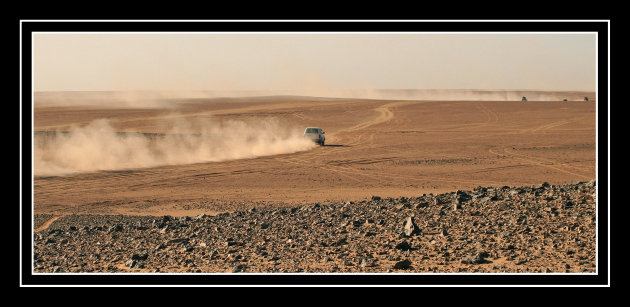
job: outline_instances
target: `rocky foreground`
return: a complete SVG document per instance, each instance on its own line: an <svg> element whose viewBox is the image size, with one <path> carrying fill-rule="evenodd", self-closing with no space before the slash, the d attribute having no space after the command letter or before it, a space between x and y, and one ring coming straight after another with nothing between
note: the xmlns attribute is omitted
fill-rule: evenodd
<svg viewBox="0 0 630 307"><path fill-rule="evenodd" d="M383 199L374 195L370 200L327 205L316 204L292 208L255 208L248 211L219 214L215 216L200 215L195 217L95 215L68 215L57 219L47 228L34 234L34 272L346 272L594 272L596 255L595 181L553 186L546 183L532 187L479 187L473 190L411 198ZM39 226L51 216L34 216Z"/></svg>

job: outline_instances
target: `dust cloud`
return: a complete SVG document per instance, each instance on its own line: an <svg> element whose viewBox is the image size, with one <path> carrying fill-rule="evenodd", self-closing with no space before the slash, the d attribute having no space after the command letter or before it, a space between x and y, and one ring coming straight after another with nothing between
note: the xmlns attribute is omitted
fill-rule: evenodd
<svg viewBox="0 0 630 307"><path fill-rule="evenodd" d="M37 107L66 106L85 106L99 108L129 108L176 109L192 99L230 98L272 96L292 96L361 99L398 100L471 101L520 101L524 95L531 101L561 101L566 98L572 101L581 101L586 96L594 98L595 92L570 91L503 90L431 89L345 89L341 90L325 88L312 88L301 90L239 90L227 90L223 91L209 90L187 91L119 91L97 92L34 92L34 102Z"/></svg>
<svg viewBox="0 0 630 307"><path fill-rule="evenodd" d="M85 126L75 126L66 131L36 132L34 136L34 176L54 176L105 170L119 170L171 165L224 161L298 152L315 148L315 143L303 138L301 128L287 127L272 117L248 121L239 121L231 120L223 122L195 119L173 119L164 124L168 128L166 133L119 132L114 129L111 121L106 119L98 119Z"/></svg>
<svg viewBox="0 0 630 307"><path fill-rule="evenodd" d="M586 96L594 97L595 92L569 91L549 91L527 90L486 90L464 89L367 89L345 90L323 89L312 89L301 91L287 91L275 93L279 95L314 96L317 97L338 98L361 99L390 100L440 101L515 101L520 102L524 95L531 101L561 101L566 98L573 101L580 101Z"/></svg>
<svg viewBox="0 0 630 307"><path fill-rule="evenodd" d="M175 109L177 105L176 99L198 98L207 97L210 95L203 91L67 91L65 92L35 92L33 99L35 106L42 107L74 107L83 106L81 107L108 108L165 109Z"/></svg>

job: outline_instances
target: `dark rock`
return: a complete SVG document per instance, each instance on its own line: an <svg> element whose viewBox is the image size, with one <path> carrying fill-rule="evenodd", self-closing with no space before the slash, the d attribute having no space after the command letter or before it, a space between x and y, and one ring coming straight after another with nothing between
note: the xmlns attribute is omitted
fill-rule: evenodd
<svg viewBox="0 0 630 307"><path fill-rule="evenodd" d="M412 249L411 245L406 241L404 241L402 242L397 244L395 247L397 249L405 251L410 250Z"/></svg>
<svg viewBox="0 0 630 307"><path fill-rule="evenodd" d="M498 207L498 209L506 211L504 210L511 210L513 206L509 203L501 203Z"/></svg>
<svg viewBox="0 0 630 307"><path fill-rule="evenodd" d="M466 202L472 199L472 196L466 192L465 191L457 190L456 195L457 200L461 203Z"/></svg>
<svg viewBox="0 0 630 307"><path fill-rule="evenodd" d="M232 267L231 272L234 273L243 272L246 267L247 266L242 265L238 264L240 265L236 265Z"/></svg>
<svg viewBox="0 0 630 307"><path fill-rule="evenodd" d="M133 254L131 258L133 260L146 260L148 258L148 254L146 253L142 254Z"/></svg>
<svg viewBox="0 0 630 307"><path fill-rule="evenodd" d="M346 203L302 205L296 208L258 209L248 213L249 203L238 204L243 209L234 213L203 217L203 222L196 216L193 223L181 218L110 215L70 215L59 218L49 228L34 235L33 266L35 272L100 272L111 273L125 271L119 264L136 269L145 267L168 272L217 272L236 267L239 272L238 262L257 272L364 272L368 271L385 272L404 269L415 272L540 272L595 272L596 195L594 187L586 183L548 186L542 189L536 187L476 188L473 192L465 191L396 199L384 198L377 202L367 199L354 203ZM476 264L489 263L485 258L506 260L489 266ZM463 209L453 212L449 205L458 201ZM392 264L381 268L371 264L381 260ZM136 231L144 225L152 225L152 231ZM36 217L36 224L49 220L49 216ZM421 261L422 266L413 269L410 261ZM318 267L311 264L321 260L329 262ZM439 199L441 206L428 205ZM103 234L101 229L112 230L110 234ZM427 234L422 237L411 237L417 233ZM412 253L421 247L423 253Z"/></svg>
<svg viewBox="0 0 630 307"><path fill-rule="evenodd" d="M169 245L183 243L188 242L188 238L178 238L176 239L172 239L167 241L166 244Z"/></svg>
<svg viewBox="0 0 630 307"><path fill-rule="evenodd" d="M425 202L421 202L419 203L411 203L410 207L413 209L417 209L425 207L429 204Z"/></svg>
<svg viewBox="0 0 630 307"><path fill-rule="evenodd" d="M332 246L338 246L348 244L346 238L341 238L332 244L334 245Z"/></svg>
<svg viewBox="0 0 630 307"><path fill-rule="evenodd" d="M393 269L402 270L406 270L411 268L411 261L406 259L398 262L393 266Z"/></svg>

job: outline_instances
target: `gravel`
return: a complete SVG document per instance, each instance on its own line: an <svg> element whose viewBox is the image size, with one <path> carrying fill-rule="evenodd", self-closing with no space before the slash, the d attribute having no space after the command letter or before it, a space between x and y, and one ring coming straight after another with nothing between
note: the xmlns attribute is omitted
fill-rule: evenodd
<svg viewBox="0 0 630 307"><path fill-rule="evenodd" d="M316 204L290 208L260 208L212 216L203 214L193 217L100 215L65 215L34 236L34 272L223 272L227 273L278 272L595 272L595 181L571 184L516 187L478 187L473 190L406 198L383 198L375 196L363 201L324 205ZM35 228L50 219L51 215L35 215Z"/></svg>

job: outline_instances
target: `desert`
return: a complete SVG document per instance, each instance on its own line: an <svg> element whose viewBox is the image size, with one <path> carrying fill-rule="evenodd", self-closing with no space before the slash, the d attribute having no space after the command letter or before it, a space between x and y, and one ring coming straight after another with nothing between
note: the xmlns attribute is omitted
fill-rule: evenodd
<svg viewBox="0 0 630 307"><path fill-rule="evenodd" d="M596 101L594 92L533 92L495 91L422 93L406 91L392 91L370 96L353 95L333 97L278 95L207 97L160 97L147 104L101 93L35 93L33 115L34 168L33 185L34 272L260 272L372 272L594 272L596 268L595 245L596 217ZM305 127L321 127L326 133L326 145L319 146L300 138ZM55 101L84 101L92 99L97 103L55 105Z"/></svg>

